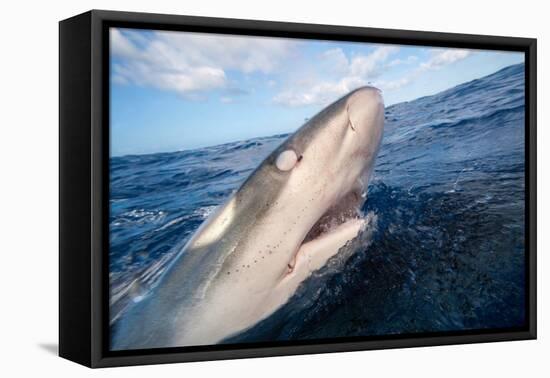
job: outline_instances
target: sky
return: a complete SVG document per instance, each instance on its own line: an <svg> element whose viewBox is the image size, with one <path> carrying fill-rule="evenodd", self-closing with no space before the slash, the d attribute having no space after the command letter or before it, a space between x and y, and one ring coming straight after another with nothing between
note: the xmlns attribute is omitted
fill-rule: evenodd
<svg viewBox="0 0 550 378"><path fill-rule="evenodd" d="M258 37L166 31L110 28L110 100L111 156L186 150L263 136L292 132L327 105L356 88L365 85L373 85L381 89L386 106L432 94L492 73L504 67L524 61L524 53L331 41Z"/></svg>

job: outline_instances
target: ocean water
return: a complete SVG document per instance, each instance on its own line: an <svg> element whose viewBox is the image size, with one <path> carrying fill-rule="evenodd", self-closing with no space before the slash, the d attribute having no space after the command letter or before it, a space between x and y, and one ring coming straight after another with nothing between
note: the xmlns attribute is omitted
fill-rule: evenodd
<svg viewBox="0 0 550 378"><path fill-rule="evenodd" d="M307 339L517 327L525 322L525 268L524 231L525 192L524 131L524 64L508 67L489 76L460 85L435 95L387 107L384 137L363 210L370 220L368 233L351 244L344 253L303 283L293 298L274 314L247 331L224 342L242 342ZM110 271L110 316L113 328L127 310L157 283L167 265L199 226L288 135L276 135L187 151L111 158Z"/></svg>

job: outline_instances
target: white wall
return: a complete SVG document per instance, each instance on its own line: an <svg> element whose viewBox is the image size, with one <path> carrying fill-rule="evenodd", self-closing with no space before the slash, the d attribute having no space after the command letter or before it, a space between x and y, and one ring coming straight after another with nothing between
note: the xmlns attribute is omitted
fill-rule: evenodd
<svg viewBox="0 0 550 378"><path fill-rule="evenodd" d="M486 2L480 0L440 1L353 1L349 0L302 2L295 0L260 1L228 0L224 1L83 0L30 2L24 1L7 1L3 3L0 39L2 104L0 108L1 203L0 294L0 374L5 377L42 375L79 376L161 376L188 377L201 375L274 377L289 376L324 376L328 377L371 376L469 377L485 374L500 377L541 376L543 371L549 374L550 330L543 316L548 314L548 300L542 300L548 289L550 270L545 253L549 247L547 214L550 210L550 203L545 197L550 188L546 164L550 163L548 113L544 106L548 104L549 74L547 70L550 33L548 14L543 1L502 1ZM539 172L539 341L534 341L349 353L112 369L92 371L56 357L52 351L57 343L57 276L58 114L57 107L58 21L92 8L334 24L406 29L535 37L539 39L538 79Z"/></svg>

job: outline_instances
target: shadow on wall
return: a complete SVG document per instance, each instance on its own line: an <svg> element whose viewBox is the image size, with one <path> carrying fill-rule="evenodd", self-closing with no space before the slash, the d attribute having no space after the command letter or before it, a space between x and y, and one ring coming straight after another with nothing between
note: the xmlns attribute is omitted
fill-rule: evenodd
<svg viewBox="0 0 550 378"><path fill-rule="evenodd" d="M49 353L57 356L58 354L58 344L56 343L41 343L37 346L41 349Z"/></svg>

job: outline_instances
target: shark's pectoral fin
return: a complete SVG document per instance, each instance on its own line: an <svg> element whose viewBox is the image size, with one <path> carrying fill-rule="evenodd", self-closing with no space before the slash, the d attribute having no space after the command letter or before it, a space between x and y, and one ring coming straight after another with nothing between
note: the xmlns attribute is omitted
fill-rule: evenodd
<svg viewBox="0 0 550 378"><path fill-rule="evenodd" d="M294 293L299 285L315 271L323 267L331 257L337 254L340 249L349 241L356 237L366 223L364 219L353 219L344 223L327 233L302 245L296 256L294 263L289 265L288 272L274 290L275 301L279 301L282 306Z"/></svg>

